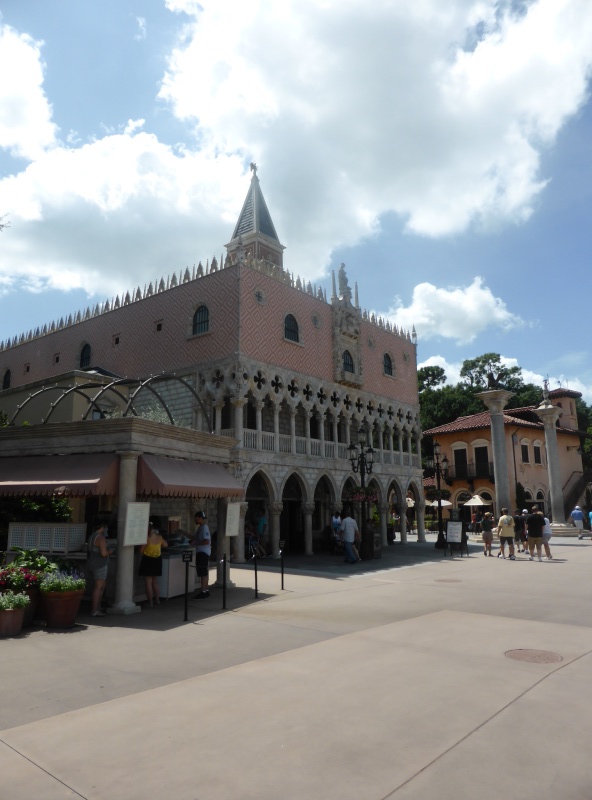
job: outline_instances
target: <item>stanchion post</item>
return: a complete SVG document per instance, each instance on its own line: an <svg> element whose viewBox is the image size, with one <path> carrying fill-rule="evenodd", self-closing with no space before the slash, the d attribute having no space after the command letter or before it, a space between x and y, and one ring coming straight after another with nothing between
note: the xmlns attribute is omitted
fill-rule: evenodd
<svg viewBox="0 0 592 800"><path fill-rule="evenodd" d="M223 571L223 609L226 609L226 601L227 579L227 574L226 570L227 564L227 557L225 552L222 559Z"/></svg>
<svg viewBox="0 0 592 800"><path fill-rule="evenodd" d="M183 551L182 556L183 561L185 564L185 589L184 612L184 621L188 621L188 609L189 573L189 566L192 561L193 555L193 550Z"/></svg>
<svg viewBox="0 0 592 800"><path fill-rule="evenodd" d="M258 584L257 563L257 556L258 555L254 554L253 559L254 566L255 588L255 598L258 598Z"/></svg>
<svg viewBox="0 0 592 800"><path fill-rule="evenodd" d="M284 552L285 540L280 540L279 544L280 548L281 573L281 590L284 590Z"/></svg>

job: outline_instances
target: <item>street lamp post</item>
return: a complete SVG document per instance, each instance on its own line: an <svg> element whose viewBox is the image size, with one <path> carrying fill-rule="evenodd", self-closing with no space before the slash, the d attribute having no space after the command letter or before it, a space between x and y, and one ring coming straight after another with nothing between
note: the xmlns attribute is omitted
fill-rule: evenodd
<svg viewBox="0 0 592 800"><path fill-rule="evenodd" d="M373 533L367 530L367 500L365 496L365 477L372 473L374 450L368 443L368 435L365 429L361 428L358 432L358 445L350 444L348 449L350 454L350 459L353 471L360 474L360 485L364 495L362 500L361 511L361 534L362 538L360 556L366 560L373 558L374 550Z"/></svg>
<svg viewBox="0 0 592 800"><path fill-rule="evenodd" d="M437 494L438 522L438 537L434 547L441 549L445 547L446 541L444 534L443 525L441 497L441 479L447 480L449 462L446 456L440 458L441 446L435 439L433 442L433 459L428 459L428 466L434 470L436 480Z"/></svg>

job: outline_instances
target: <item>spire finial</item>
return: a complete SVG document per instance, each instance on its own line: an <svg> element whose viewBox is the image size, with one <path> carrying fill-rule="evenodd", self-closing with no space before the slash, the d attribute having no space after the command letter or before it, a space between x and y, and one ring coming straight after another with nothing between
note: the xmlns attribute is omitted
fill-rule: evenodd
<svg viewBox="0 0 592 800"><path fill-rule="evenodd" d="M250 163L250 169L253 174L254 177L256 177L257 173L257 166L255 162L254 161Z"/></svg>

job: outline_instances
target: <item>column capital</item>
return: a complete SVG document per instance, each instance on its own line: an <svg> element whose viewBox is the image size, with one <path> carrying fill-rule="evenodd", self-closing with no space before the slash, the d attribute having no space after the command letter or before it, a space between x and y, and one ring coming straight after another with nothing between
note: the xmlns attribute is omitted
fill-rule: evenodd
<svg viewBox="0 0 592 800"><path fill-rule="evenodd" d="M513 395L515 393L502 389L493 389L477 393L476 396L480 398L491 414L498 414L502 412L508 401Z"/></svg>
<svg viewBox="0 0 592 800"><path fill-rule="evenodd" d="M273 502L269 504L269 506L270 512L274 514L278 514L282 512L283 508L283 502Z"/></svg>
<svg viewBox="0 0 592 800"><path fill-rule="evenodd" d="M124 450L120 451L116 451L116 455L120 455L120 458L131 459L137 459L142 455L142 451L132 450Z"/></svg>
<svg viewBox="0 0 592 800"><path fill-rule="evenodd" d="M303 504L302 505L302 509L305 515L306 514L310 514L310 515L314 512L315 508L315 504L313 503L305 503Z"/></svg>
<svg viewBox="0 0 592 800"><path fill-rule="evenodd" d="M555 423L562 413L560 408L551 404L548 401L543 403L538 407L534 409L535 414L541 419L545 427L555 427Z"/></svg>

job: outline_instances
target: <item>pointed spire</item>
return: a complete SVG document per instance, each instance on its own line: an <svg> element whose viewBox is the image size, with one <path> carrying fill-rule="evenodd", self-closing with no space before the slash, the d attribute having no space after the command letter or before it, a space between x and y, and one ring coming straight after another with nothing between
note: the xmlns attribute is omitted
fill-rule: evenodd
<svg viewBox="0 0 592 800"><path fill-rule="evenodd" d="M358 289L358 285L355 281L354 288L354 305L358 310L359 308Z"/></svg>
<svg viewBox="0 0 592 800"><path fill-rule="evenodd" d="M331 300L336 302L337 298L336 281L335 272L336 271L332 270L332 296Z"/></svg>

